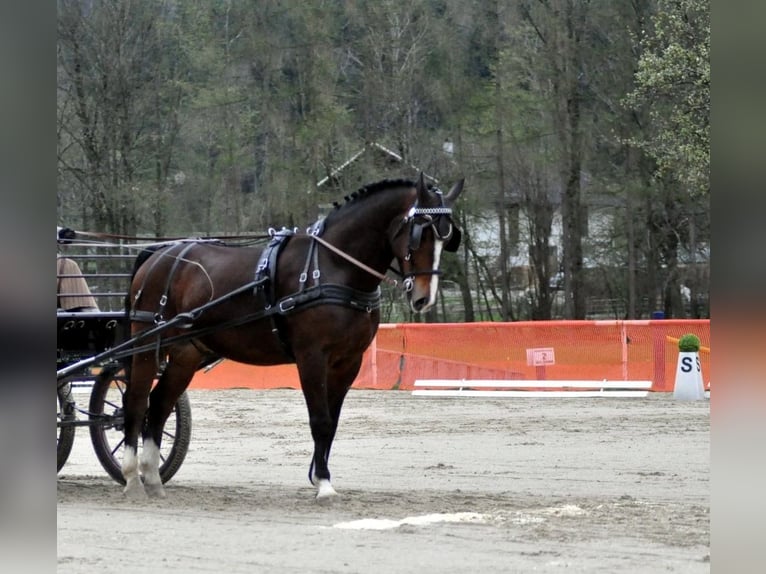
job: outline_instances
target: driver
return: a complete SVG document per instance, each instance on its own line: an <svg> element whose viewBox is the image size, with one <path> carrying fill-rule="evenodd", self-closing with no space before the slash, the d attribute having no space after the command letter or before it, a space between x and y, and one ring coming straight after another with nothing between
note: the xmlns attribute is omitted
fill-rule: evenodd
<svg viewBox="0 0 766 574"><path fill-rule="evenodd" d="M92 294L79 266L76 261L61 255L57 255L57 309L74 312L81 311L99 311L98 306ZM57 244L69 243L77 235L74 231L65 227L57 227Z"/></svg>

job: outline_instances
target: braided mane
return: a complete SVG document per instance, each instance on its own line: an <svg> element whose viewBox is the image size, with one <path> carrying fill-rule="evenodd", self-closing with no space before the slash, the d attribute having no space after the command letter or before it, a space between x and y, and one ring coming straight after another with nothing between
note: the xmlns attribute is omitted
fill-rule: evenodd
<svg viewBox="0 0 766 574"><path fill-rule="evenodd" d="M355 202L382 190L394 187L410 187L415 186L415 183L408 179L400 178L398 179L385 179L362 187L357 191L350 194L344 197L344 204L337 202L333 202L333 207L337 210L347 204Z"/></svg>

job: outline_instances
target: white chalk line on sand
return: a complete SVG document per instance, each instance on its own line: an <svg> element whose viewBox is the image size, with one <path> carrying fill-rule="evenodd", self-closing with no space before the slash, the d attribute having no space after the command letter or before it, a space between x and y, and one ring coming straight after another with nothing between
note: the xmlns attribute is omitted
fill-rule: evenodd
<svg viewBox="0 0 766 574"><path fill-rule="evenodd" d="M487 521L487 515L471 512L461 512L457 513L439 513L406 517L400 520L382 519L364 519L347 522L336 523L333 528L361 530L383 530L396 528L405 525L412 525L419 526L445 522L461 522L482 523Z"/></svg>
<svg viewBox="0 0 766 574"><path fill-rule="evenodd" d="M358 520L333 524L333 528L352 530L386 530L398 528L405 525L418 526L425 526L440 523L462 523L483 524L495 522L509 522L520 525L545 522L545 518L539 515L556 516L581 516L587 512L575 505L566 505L561 507L552 507L530 512L523 512L519 511L505 515L484 514L473 512L443 513L437 513L406 517L400 520L367 518Z"/></svg>

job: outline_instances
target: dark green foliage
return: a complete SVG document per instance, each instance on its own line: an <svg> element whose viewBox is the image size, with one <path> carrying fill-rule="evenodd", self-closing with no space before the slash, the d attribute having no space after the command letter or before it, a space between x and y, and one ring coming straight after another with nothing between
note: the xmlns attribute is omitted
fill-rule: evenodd
<svg viewBox="0 0 766 574"><path fill-rule="evenodd" d="M687 334L682 336L679 340L678 347L679 345L679 351L684 352L699 352L700 348L700 339L696 335L692 334Z"/></svg>

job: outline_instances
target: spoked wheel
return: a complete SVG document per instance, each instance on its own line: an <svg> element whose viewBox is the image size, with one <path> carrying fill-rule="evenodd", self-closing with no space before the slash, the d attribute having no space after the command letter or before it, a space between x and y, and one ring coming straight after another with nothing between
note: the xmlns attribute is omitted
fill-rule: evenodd
<svg viewBox="0 0 766 574"><path fill-rule="evenodd" d="M97 378L91 394L89 407L91 419L90 433L95 452L102 466L111 477L120 484L125 484L121 469L124 447L124 430L123 397L126 386L123 376L117 375L107 378ZM160 464L159 473L163 484L171 479L179 469L188 451L191 433L191 408L187 393L185 391L179 398L165 425L160 453Z"/></svg>
<svg viewBox="0 0 766 574"><path fill-rule="evenodd" d="M57 384L57 473L64 466L71 452L74 442L76 426L66 424L75 420L75 405L72 398L71 383L66 382Z"/></svg>

